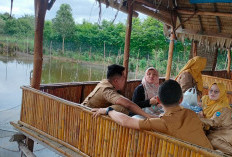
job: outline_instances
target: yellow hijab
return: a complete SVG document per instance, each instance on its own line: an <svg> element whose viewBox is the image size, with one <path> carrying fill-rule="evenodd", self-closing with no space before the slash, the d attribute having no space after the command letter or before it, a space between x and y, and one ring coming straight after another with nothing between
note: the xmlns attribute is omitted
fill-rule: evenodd
<svg viewBox="0 0 232 157"><path fill-rule="evenodd" d="M178 77L179 77L182 72L186 72L186 71L190 73L197 84L197 89L200 91L204 90L203 89L203 83L201 71L205 68L207 60L208 59L198 56L197 56L193 58L188 61L187 63L181 70L175 79L176 81Z"/></svg>
<svg viewBox="0 0 232 157"><path fill-rule="evenodd" d="M206 117L207 118L211 118L214 114L215 112L220 110L221 109L225 107L230 108L229 103L229 101L227 97L227 93L225 87L223 83L213 83L210 87L209 90L210 90L213 84L216 84L218 87L220 91L220 94L218 100L214 101L215 100L210 100L209 96L207 95L203 96L202 99L203 108L203 112Z"/></svg>

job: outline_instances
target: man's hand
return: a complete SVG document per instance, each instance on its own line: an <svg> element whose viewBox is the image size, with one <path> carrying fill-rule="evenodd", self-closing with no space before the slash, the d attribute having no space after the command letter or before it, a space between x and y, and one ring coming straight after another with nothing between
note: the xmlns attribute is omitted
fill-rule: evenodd
<svg viewBox="0 0 232 157"><path fill-rule="evenodd" d="M94 112L93 115L93 117L97 117L99 115L105 115L106 113L107 108L94 108L90 110L93 112Z"/></svg>

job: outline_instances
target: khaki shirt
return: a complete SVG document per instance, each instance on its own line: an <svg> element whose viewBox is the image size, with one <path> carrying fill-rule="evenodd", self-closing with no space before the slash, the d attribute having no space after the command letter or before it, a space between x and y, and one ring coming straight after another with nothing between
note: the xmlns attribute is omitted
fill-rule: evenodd
<svg viewBox="0 0 232 157"><path fill-rule="evenodd" d="M207 126L210 126L210 131L208 135L207 135L208 137L211 141L215 139L220 139L226 142L230 143L230 150L232 150L232 109L226 108L222 108L220 111L216 112L215 113L210 119L204 118L200 118L201 120L206 126L206 128L208 128ZM215 145L217 145L221 143L221 141L220 140L217 142L218 141L213 141L217 143ZM231 153L232 155L232 152Z"/></svg>
<svg viewBox="0 0 232 157"><path fill-rule="evenodd" d="M97 85L93 91L89 94L83 102L82 104L87 106L91 108L103 108L108 107L114 104L120 98L124 96L120 95L108 80L104 79L99 83Z"/></svg>
<svg viewBox="0 0 232 157"><path fill-rule="evenodd" d="M142 120L140 120L139 125L140 129L161 132L177 138L188 142L202 146L207 148L211 148L212 150L212 147L203 130L203 125L196 113L190 110L186 109L184 109L178 106L173 106L175 107L169 107L169 109L165 112L163 116L159 118L153 118Z"/></svg>

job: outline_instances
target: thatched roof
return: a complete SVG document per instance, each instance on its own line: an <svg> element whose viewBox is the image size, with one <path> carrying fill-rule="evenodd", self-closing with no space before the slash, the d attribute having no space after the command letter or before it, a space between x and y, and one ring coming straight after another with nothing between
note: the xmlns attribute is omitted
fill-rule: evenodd
<svg viewBox="0 0 232 157"><path fill-rule="evenodd" d="M189 0L133 0L134 14L132 15L137 16L138 11L139 12L149 16L153 17L161 21L167 25L169 29L172 27L175 29L175 33L178 39L182 40L185 38L194 39L207 46L213 47L216 46L226 48L230 48L232 44L232 28L231 30L232 22L232 3L203 3L191 4ZM121 11L127 12L127 8L125 0L97 0Z"/></svg>

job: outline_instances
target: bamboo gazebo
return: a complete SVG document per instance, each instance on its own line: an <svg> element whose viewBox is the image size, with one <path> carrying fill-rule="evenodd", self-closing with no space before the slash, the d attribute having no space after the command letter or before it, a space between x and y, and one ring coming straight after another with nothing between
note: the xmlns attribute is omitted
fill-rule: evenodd
<svg viewBox="0 0 232 157"><path fill-rule="evenodd" d="M84 99L96 86L97 82L80 82L64 83L40 85L41 79L43 57L42 52L43 30L46 11L51 8L55 0L34 0L35 4L35 17L36 24L34 48L34 61L33 78L30 86L22 86L23 93L22 98L22 104L20 121L10 123L25 136L26 140L19 141L21 150L27 155L33 155L33 141L44 144L49 148L64 156L104 156L173 156L177 157L182 156L190 157L201 156L227 156L224 154L211 150L156 132L141 131L125 128L115 123L108 116L101 116L96 119L92 119L92 114L88 108L80 104ZM132 25L132 17L138 16L138 12L151 16L163 22L165 26L164 31L170 38L169 53L166 77L160 78L160 82L170 78L174 43L174 39L182 40L185 38L192 40L192 45L191 56L201 55L211 59L211 64L207 66L204 77L204 90L203 94L207 93L208 83L215 81L226 83L231 104L232 102L232 87L230 67L231 59L230 52L232 37L232 31L230 27L232 24L232 3L228 0L217 0L222 3L217 3L213 0L113 0L97 0L100 4L103 3L124 12L128 13L123 63L126 68L126 72L128 72L128 67L130 44L130 37ZM217 52L219 48L228 50L228 67L226 71L215 71L215 67L217 60ZM125 96L131 99L134 88L139 84L141 80L132 80L127 82L125 89ZM196 2L207 2L214 1L215 3L195 3Z"/></svg>

